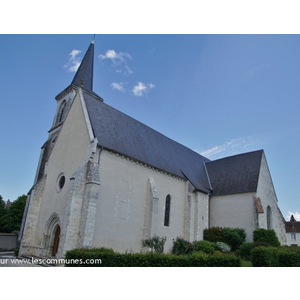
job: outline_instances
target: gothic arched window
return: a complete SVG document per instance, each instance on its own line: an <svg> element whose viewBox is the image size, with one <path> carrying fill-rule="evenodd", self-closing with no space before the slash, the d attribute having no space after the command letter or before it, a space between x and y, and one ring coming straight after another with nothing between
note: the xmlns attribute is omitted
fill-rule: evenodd
<svg viewBox="0 0 300 300"><path fill-rule="evenodd" d="M59 111L57 121L56 123L58 123L62 122L64 116L64 112L66 107L66 101L64 101L61 106Z"/></svg>
<svg viewBox="0 0 300 300"><path fill-rule="evenodd" d="M171 200L171 196L168 194L166 198L165 205L165 211L164 222L164 226L169 226L170 218L170 210Z"/></svg>

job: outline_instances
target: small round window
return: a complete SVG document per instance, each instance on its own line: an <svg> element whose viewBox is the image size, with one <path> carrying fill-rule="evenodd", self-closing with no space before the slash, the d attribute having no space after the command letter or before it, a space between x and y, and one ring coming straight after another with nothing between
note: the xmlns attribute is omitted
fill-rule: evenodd
<svg viewBox="0 0 300 300"><path fill-rule="evenodd" d="M62 173L58 178L57 185L57 190L60 191L61 191L65 184L65 177Z"/></svg>

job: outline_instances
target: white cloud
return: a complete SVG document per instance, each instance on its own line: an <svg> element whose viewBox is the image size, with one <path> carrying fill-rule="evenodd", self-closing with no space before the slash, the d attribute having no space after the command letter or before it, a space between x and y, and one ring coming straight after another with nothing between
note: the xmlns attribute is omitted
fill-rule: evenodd
<svg viewBox="0 0 300 300"><path fill-rule="evenodd" d="M289 221L290 221L291 215L293 215L296 221L300 221L300 213L298 212L290 212L289 210L287 217L286 215L286 220Z"/></svg>
<svg viewBox="0 0 300 300"><path fill-rule="evenodd" d="M99 57L102 60L108 59L111 60L113 67L119 66L120 65L124 66L124 69L126 70L120 69L119 68L116 72L120 73L121 72L125 74L132 74L133 72L128 65L127 61L132 58L130 54L126 52L116 52L116 51L112 49L108 49L105 54L100 54Z"/></svg>
<svg viewBox="0 0 300 300"><path fill-rule="evenodd" d="M111 83L111 86L112 88L122 92L125 92L126 91L124 87L123 88L123 84L122 82L120 83Z"/></svg>
<svg viewBox="0 0 300 300"><path fill-rule="evenodd" d="M237 154L241 152L247 151L249 147L249 146L253 145L253 142L251 137L243 137L241 138L231 139L231 140L222 144L200 152L201 155L211 159L217 159L223 157Z"/></svg>
<svg viewBox="0 0 300 300"><path fill-rule="evenodd" d="M69 53L69 60L67 64L63 66L66 68L71 72L76 72L79 67L81 62L81 58L77 56L82 52L80 50L74 49Z"/></svg>
<svg viewBox="0 0 300 300"><path fill-rule="evenodd" d="M133 94L138 97L143 95L149 92L149 90L155 87L155 85L151 83L147 84L145 84L142 82L138 82L138 84L137 85L133 87Z"/></svg>

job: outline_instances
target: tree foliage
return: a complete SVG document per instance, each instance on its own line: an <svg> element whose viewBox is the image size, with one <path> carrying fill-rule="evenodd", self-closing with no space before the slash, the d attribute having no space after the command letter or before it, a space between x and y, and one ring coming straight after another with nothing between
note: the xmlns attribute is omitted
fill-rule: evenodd
<svg viewBox="0 0 300 300"><path fill-rule="evenodd" d="M21 196L16 199L18 200L13 201L10 207L5 207L5 203L2 198L1 196L0 200L0 232L7 233L18 232L20 229L23 215L27 198L26 194Z"/></svg>

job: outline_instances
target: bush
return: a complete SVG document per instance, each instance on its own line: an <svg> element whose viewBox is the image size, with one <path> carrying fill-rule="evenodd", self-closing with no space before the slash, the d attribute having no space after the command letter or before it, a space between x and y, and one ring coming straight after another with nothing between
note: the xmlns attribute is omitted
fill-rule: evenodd
<svg viewBox="0 0 300 300"><path fill-rule="evenodd" d="M271 246L269 243L265 242L254 242L253 245L253 247L266 247Z"/></svg>
<svg viewBox="0 0 300 300"><path fill-rule="evenodd" d="M279 247L280 245L280 243L276 234L274 230L270 230L264 229L260 228L262 229L256 229L253 233L253 241L256 242L261 242L268 243L270 246L275 247Z"/></svg>
<svg viewBox="0 0 300 300"><path fill-rule="evenodd" d="M212 228L204 229L203 232L203 240L206 240L212 242L223 242L223 238L222 229L221 227L210 227Z"/></svg>
<svg viewBox="0 0 300 300"><path fill-rule="evenodd" d="M251 251L254 247L254 243L245 243L241 246L240 250L240 254L243 259L250 260L251 255Z"/></svg>
<svg viewBox="0 0 300 300"><path fill-rule="evenodd" d="M278 248L274 247L257 247L251 250L251 260L253 267L275 267L279 266L278 257Z"/></svg>
<svg viewBox="0 0 300 300"><path fill-rule="evenodd" d="M153 237L148 239L142 240L142 247L147 248L145 247L149 247L151 252L159 253L163 253L164 249L164 246L166 241L166 237L163 237L161 238L155 235Z"/></svg>
<svg viewBox="0 0 300 300"><path fill-rule="evenodd" d="M226 227L222 229L223 242L231 246L232 250L233 251L234 251L240 248L241 245L245 242L246 234L244 229L240 228L230 228Z"/></svg>
<svg viewBox="0 0 300 300"><path fill-rule="evenodd" d="M221 255L208 255L203 253L197 252L190 255L185 255L159 254L149 253L145 254L137 253L128 253L122 254L111 251L111 249L76 249L67 251L65 258L67 263L64 266L70 267L74 266L79 267L89 266L100 267L238 267L242 265L240 259L231 254ZM99 263L91 264L87 262L96 261L97 258Z"/></svg>
<svg viewBox="0 0 300 300"><path fill-rule="evenodd" d="M223 253L228 253L232 250L231 249L230 245L227 244L222 242L216 242L214 246L216 250L218 250L222 252Z"/></svg>
<svg viewBox="0 0 300 300"><path fill-rule="evenodd" d="M187 241L181 237L176 237L176 240L173 239L173 244L172 253L176 255L181 255L190 254L194 252L194 245L191 243Z"/></svg>
<svg viewBox="0 0 300 300"><path fill-rule="evenodd" d="M284 247L280 247L278 251L278 260L279 266L284 267L300 267L300 248L298 247L290 247L286 246Z"/></svg>
<svg viewBox="0 0 300 300"><path fill-rule="evenodd" d="M235 228L223 227L225 228L217 227L212 227L203 231L203 239L212 242L223 242L231 246L232 251L239 249L241 245L245 242L246 234L244 229L240 228Z"/></svg>
<svg viewBox="0 0 300 300"><path fill-rule="evenodd" d="M214 243L207 241L196 241L192 244L194 244L194 251L200 251L209 254L213 254L215 250L214 245Z"/></svg>
<svg viewBox="0 0 300 300"><path fill-rule="evenodd" d="M258 247L254 248L251 252L251 261L254 267L300 267L300 247L291 247L285 246L283 247Z"/></svg>

